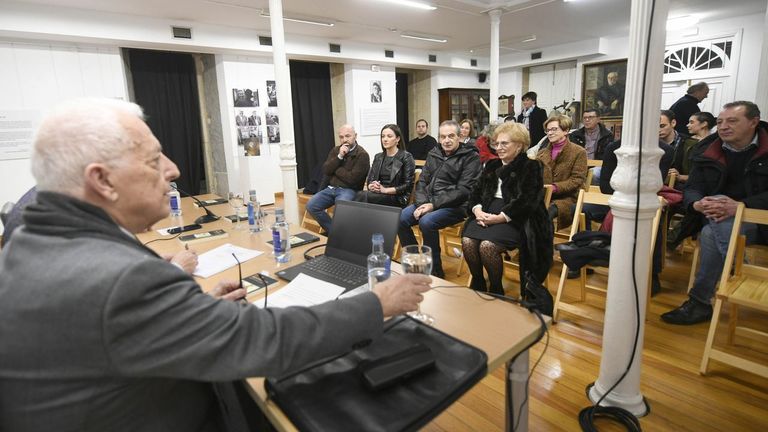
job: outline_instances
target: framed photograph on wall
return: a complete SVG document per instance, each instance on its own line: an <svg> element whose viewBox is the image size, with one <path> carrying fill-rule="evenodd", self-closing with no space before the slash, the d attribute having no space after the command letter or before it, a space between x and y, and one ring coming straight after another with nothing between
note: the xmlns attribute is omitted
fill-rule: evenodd
<svg viewBox="0 0 768 432"><path fill-rule="evenodd" d="M371 80L370 83L370 95L372 103L382 103L382 95L381 80Z"/></svg>
<svg viewBox="0 0 768 432"><path fill-rule="evenodd" d="M588 109L596 109L602 118L622 118L626 81L627 59L589 64L584 64L582 87L582 111Z"/></svg>

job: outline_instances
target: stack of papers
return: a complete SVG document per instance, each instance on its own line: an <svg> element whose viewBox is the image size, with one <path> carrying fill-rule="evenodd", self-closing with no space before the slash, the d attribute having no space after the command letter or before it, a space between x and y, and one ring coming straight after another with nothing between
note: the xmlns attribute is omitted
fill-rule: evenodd
<svg viewBox="0 0 768 432"><path fill-rule="evenodd" d="M346 290L344 288L303 274L300 274L288 284L275 293L268 296L267 301L267 306L271 308L283 308L293 306L311 306L334 300ZM260 299L253 302L253 304L259 307L264 307L264 299Z"/></svg>
<svg viewBox="0 0 768 432"><path fill-rule="evenodd" d="M264 253L257 250L247 249L227 243L221 246L199 255L198 260L198 264L194 272L195 276L206 278L230 268L236 266L238 260L243 263ZM234 252L237 260L232 255Z"/></svg>

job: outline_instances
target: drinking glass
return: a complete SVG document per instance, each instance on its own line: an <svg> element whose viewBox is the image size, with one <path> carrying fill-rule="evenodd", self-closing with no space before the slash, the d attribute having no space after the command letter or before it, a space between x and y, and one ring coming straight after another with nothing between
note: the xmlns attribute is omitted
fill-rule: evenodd
<svg viewBox="0 0 768 432"><path fill-rule="evenodd" d="M418 245L409 245L402 248L401 265L405 274L409 273L422 274L429 276L431 275L433 263L432 260L432 252L430 246ZM417 311L409 313L410 316L423 322L428 325L431 325L435 322L433 317L421 311L420 304L417 307Z"/></svg>
<svg viewBox="0 0 768 432"><path fill-rule="evenodd" d="M243 195L238 193L229 192L228 199L230 204L235 212L236 220L236 224L234 228L236 230L242 229L240 221L240 209L243 207L244 203Z"/></svg>

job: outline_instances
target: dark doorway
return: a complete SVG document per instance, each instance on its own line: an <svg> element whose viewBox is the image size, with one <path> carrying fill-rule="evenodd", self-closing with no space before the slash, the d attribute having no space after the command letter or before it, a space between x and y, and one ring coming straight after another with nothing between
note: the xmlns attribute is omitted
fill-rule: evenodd
<svg viewBox="0 0 768 432"><path fill-rule="evenodd" d="M194 59L191 54L130 49L128 53L135 99L136 103L143 107L147 124L163 146L163 151L179 168L180 176L176 181L179 188L194 195L199 194L204 187L205 177L203 158L199 100Z"/></svg>
<svg viewBox="0 0 768 432"><path fill-rule="evenodd" d="M408 73L396 73L396 99L397 123L400 128L406 145L410 138L409 127L409 113L408 106L409 108L408 95Z"/></svg>
<svg viewBox="0 0 768 432"><path fill-rule="evenodd" d="M330 65L326 63L310 62L290 60L291 87L293 102L293 110L297 167L297 181L299 187L304 187L312 177L313 169L324 162L330 150L334 145L333 114L331 95Z"/></svg>

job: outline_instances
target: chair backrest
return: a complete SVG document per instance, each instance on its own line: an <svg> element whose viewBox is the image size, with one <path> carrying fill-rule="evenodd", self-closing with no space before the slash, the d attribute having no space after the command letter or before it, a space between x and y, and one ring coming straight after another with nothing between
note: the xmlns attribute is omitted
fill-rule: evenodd
<svg viewBox="0 0 768 432"><path fill-rule="evenodd" d="M409 205L414 203L415 201L415 197L416 187L420 177L421 173L421 169L417 169L414 174L414 181L411 193L409 197L408 203Z"/></svg>
<svg viewBox="0 0 768 432"><path fill-rule="evenodd" d="M545 208L547 208L548 209L550 205L553 192L553 185L549 184L545 184L544 186L545 190L544 202Z"/></svg>
<svg viewBox="0 0 768 432"><path fill-rule="evenodd" d="M669 176L668 174L667 180L666 182L668 187L674 188L675 185L677 180L677 175L675 174L670 174Z"/></svg>
<svg viewBox="0 0 768 432"><path fill-rule="evenodd" d="M589 159L587 161L588 168L598 167L602 167L603 163L603 160Z"/></svg>
<svg viewBox="0 0 768 432"><path fill-rule="evenodd" d="M730 271L736 258L742 262L745 249L743 236L741 236L741 228L744 223L753 223L759 225L768 225L768 210L746 208L743 203L739 203L734 217L734 221L725 262L723 269L729 269L729 271L722 271L718 295L728 295L727 290L734 286L727 283L730 276ZM760 276L768 280L768 268L745 264L741 264L735 276L739 276L742 271Z"/></svg>
<svg viewBox="0 0 768 432"><path fill-rule="evenodd" d="M586 191L582 189L579 192L576 205L574 212L574 217L569 236L569 240L572 240L573 236L578 233L579 230L584 230L585 228L583 213L582 214L583 205L587 203L592 204L607 205L612 195L604 194L597 191Z"/></svg>

